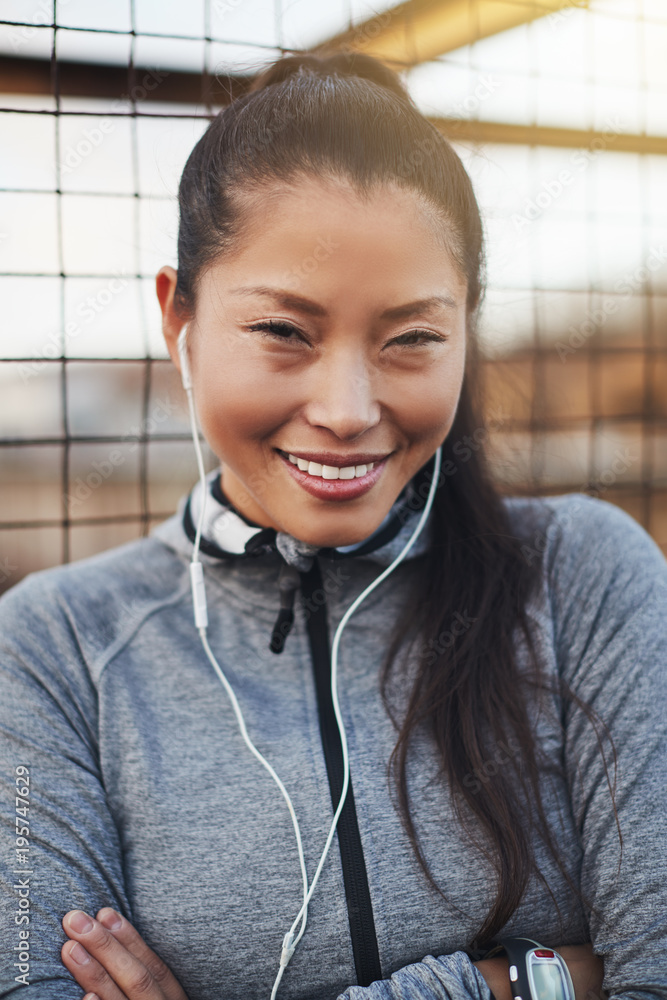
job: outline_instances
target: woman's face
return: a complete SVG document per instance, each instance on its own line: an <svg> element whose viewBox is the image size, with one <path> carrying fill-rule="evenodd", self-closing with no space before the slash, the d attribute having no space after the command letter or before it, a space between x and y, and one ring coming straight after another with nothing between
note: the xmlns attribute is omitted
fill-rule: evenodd
<svg viewBox="0 0 667 1000"><path fill-rule="evenodd" d="M306 177L289 186L274 186L250 202L239 251L222 256L201 275L195 312L188 326L188 342L195 400L203 433L222 464L222 487L227 496L248 519L320 546L346 545L362 540L378 527L401 491L445 439L453 423L464 372L466 320L466 282L443 246L442 227L416 194L393 185L380 186L365 200L345 183ZM179 364L175 343L184 321L173 309L175 271L165 267L158 277L158 293L163 309L165 334L172 358Z"/></svg>

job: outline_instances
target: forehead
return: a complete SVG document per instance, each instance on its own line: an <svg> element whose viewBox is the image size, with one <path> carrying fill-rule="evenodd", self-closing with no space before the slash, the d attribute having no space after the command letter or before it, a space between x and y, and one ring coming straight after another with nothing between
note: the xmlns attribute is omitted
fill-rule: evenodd
<svg viewBox="0 0 667 1000"><path fill-rule="evenodd" d="M420 192L393 182L377 183L362 191L347 178L303 174L285 181L273 181L247 187L234 195L237 218L235 246L219 262L225 267L256 262L264 256L277 255L286 260L299 254L310 257L314 246L341 247L341 253L332 254L330 266L343 264L342 257L361 266L360 276L369 274L373 261L382 256L401 264L408 271L429 265L448 274L449 280L465 286L465 279L458 261L459 237L443 210L432 204Z"/></svg>
<svg viewBox="0 0 667 1000"><path fill-rule="evenodd" d="M378 182L362 188L345 176L305 173L301 173L284 180L274 180L243 187L234 192L233 200L244 219L249 225L267 210L277 213L311 209L317 211L323 208L363 213L370 216L402 209L417 215L423 224L433 229L434 233L441 236L443 229L452 228L445 218L444 212L428 201L425 195L413 188L390 181Z"/></svg>

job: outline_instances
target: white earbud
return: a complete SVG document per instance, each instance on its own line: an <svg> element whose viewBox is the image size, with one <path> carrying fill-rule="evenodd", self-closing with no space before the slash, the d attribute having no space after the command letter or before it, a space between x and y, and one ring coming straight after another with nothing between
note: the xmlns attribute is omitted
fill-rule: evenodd
<svg viewBox="0 0 667 1000"><path fill-rule="evenodd" d="M181 367L181 377L183 386L186 392L192 389L192 382L187 349L187 341L188 325L186 324L178 337L177 346Z"/></svg>

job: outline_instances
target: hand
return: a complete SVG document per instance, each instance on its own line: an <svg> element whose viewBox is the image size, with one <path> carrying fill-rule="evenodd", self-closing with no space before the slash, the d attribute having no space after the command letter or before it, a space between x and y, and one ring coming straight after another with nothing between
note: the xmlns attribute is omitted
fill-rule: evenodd
<svg viewBox="0 0 667 1000"><path fill-rule="evenodd" d="M574 946L563 946L556 949L566 962L573 982L576 1000L606 1000L607 994L602 990L603 972L603 959L593 954L592 945L588 944ZM506 956L480 960L475 964L484 977L496 1000L512 1000L509 976L509 965Z"/></svg>
<svg viewBox="0 0 667 1000"><path fill-rule="evenodd" d="M168 966L146 944L131 924L111 908L106 907L98 911L96 920L79 910L70 911L63 917L62 926L70 939L62 946L61 955L63 963L85 992L84 1000L189 1000Z"/></svg>

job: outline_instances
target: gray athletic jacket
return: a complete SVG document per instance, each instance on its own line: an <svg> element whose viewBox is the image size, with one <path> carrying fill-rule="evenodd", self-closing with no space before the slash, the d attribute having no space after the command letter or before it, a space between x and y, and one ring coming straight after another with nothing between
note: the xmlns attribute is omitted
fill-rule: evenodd
<svg viewBox="0 0 667 1000"><path fill-rule="evenodd" d="M196 501L144 539L73 565L33 575L0 600L0 996L25 995L26 1000L78 1000L83 993L60 962L63 914L76 906L93 913L106 904L122 911L178 977L190 1000L268 1000L284 936L301 904L301 884L291 820L277 788L243 743L226 694L205 655L193 624L188 568ZM506 929L554 945L591 940L606 964L605 988L612 997L667 999L667 565L657 546L628 515L602 501L575 494L556 498L506 500L515 532L524 535L524 556L543 565L543 584L529 611L546 670L561 675L609 726L617 753L616 806L623 838L622 853L597 738L585 716L551 698L533 709L534 726L549 763L544 773L544 802L567 867L587 901L584 906L538 843L536 851L546 883L534 878ZM414 740L408 777L415 821L428 862L444 896L426 882L393 805L386 767L396 736L378 693L378 672L390 628L406 597L410 556L362 605L342 634L339 691L350 749L352 794L309 910L308 927L280 986L279 1000L490 999L490 991L463 949L493 901L495 873L458 827L426 731ZM281 776L292 797L303 835L308 873L311 878L329 829L341 766L327 695L327 643L348 605L404 545L416 522L400 503L369 543L317 555L294 539L249 527L225 509L223 496L210 499L204 553L211 645L237 694L250 735ZM299 571L294 623L278 656L268 648L279 605L278 579L285 560ZM481 788L520 747L501 746L471 783ZM290 594L285 569L280 637L288 631ZM462 607L451 629L465 628L477 609ZM429 544L426 530L411 557Z"/></svg>

